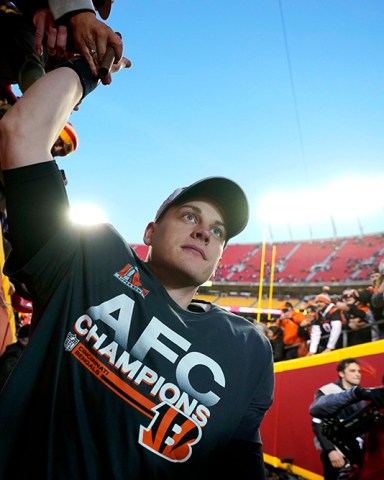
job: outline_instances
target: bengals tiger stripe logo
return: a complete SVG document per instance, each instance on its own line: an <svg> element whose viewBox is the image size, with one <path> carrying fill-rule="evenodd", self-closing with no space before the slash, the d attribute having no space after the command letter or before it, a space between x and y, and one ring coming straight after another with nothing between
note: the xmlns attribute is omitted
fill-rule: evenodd
<svg viewBox="0 0 384 480"><path fill-rule="evenodd" d="M164 402L151 409L156 413L148 428L140 427L139 442L144 446L160 456L172 462L185 462L190 456L192 452L192 445L198 442L201 437L201 427L183 413L172 406Z"/></svg>

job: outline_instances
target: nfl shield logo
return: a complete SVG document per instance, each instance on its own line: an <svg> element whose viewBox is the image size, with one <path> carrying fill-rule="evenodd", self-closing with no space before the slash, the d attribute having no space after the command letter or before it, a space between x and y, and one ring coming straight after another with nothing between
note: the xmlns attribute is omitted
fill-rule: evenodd
<svg viewBox="0 0 384 480"><path fill-rule="evenodd" d="M79 340L76 335L70 332L67 335L67 336L64 343L64 347L66 351L71 351L79 342Z"/></svg>

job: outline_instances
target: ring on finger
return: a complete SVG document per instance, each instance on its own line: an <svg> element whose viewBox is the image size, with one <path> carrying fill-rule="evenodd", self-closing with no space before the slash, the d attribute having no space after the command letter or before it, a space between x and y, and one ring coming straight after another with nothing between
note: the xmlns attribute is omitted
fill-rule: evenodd
<svg viewBox="0 0 384 480"><path fill-rule="evenodd" d="M96 51L95 49L91 49L90 48L89 53L91 56L95 55Z"/></svg>

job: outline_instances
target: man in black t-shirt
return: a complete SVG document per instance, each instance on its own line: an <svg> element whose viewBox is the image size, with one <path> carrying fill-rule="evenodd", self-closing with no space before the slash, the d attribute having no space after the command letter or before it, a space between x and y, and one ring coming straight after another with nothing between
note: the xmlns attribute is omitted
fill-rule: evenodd
<svg viewBox="0 0 384 480"><path fill-rule="evenodd" d="M175 191L161 206L145 230L143 242L150 247L146 261L142 261L111 226L106 224L84 228L70 222L67 215L69 206L61 174L50 154L52 141L66 122L73 108L98 82L81 59L51 72L35 82L0 122L0 154L3 165L9 229L12 251L5 265L6 274L26 284L34 306L30 342L0 395L0 424L8 427L0 429L0 478L38 478L42 480L112 479L117 480L177 480L219 478L225 474L234 479L264 480L265 472L259 427L272 402L273 388L273 358L269 341L252 323L213 304L193 301L197 288L213 275L228 241L244 229L248 220L248 202L242 189L231 180L220 177L207 178ZM27 445L20 463L20 438Z"/></svg>

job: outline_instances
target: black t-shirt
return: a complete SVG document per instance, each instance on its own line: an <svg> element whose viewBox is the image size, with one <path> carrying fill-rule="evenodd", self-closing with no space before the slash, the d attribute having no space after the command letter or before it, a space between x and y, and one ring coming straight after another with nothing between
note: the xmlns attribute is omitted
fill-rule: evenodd
<svg viewBox="0 0 384 480"><path fill-rule="evenodd" d="M12 199L9 222L12 243L22 231L17 219L28 217L23 208L35 209L40 222L42 215L51 221L50 226L36 224L18 244L6 265L6 273L25 283L31 293L34 312L32 338L0 397L0 424L8 427L0 429L0 478L79 479L190 479L202 474L206 463L233 439L260 442L258 427L272 400L273 384L273 363L270 343L249 321L213 305L202 313L185 310L175 303L147 266L110 225L80 227L54 216L53 207L61 216L67 205L65 190L52 185L59 180L57 173L51 174L52 164L6 173L7 200ZM20 178L28 194L26 171L37 194L27 206L15 192L20 191ZM23 241L29 244L33 257L20 263ZM46 198L42 204L46 213L37 212L35 202L40 203L47 193L55 190L56 197ZM23 462L19 462L21 438L24 443Z"/></svg>

